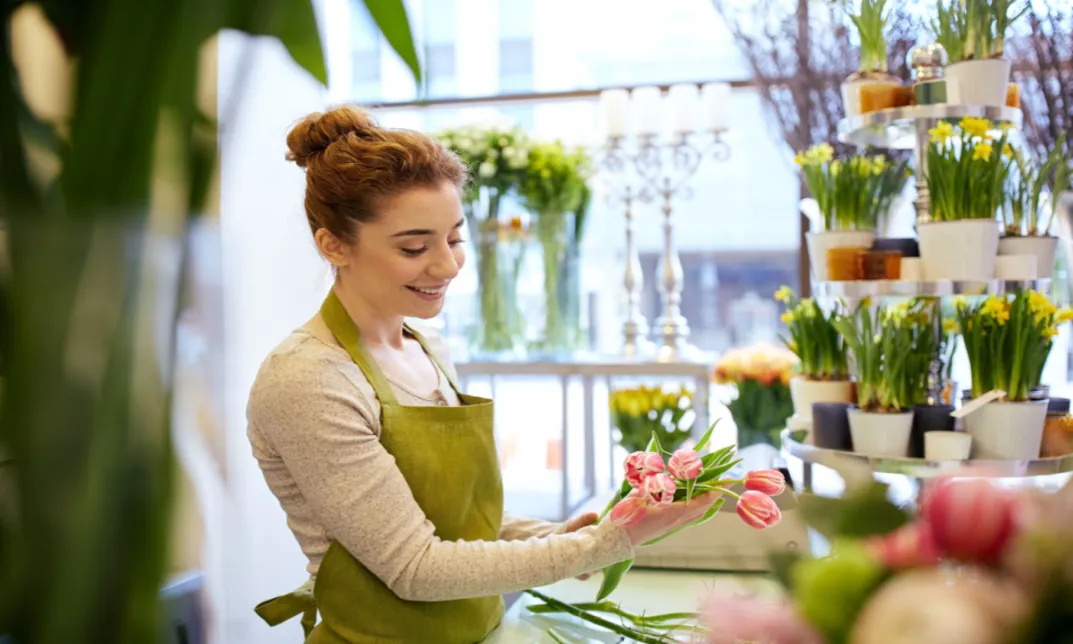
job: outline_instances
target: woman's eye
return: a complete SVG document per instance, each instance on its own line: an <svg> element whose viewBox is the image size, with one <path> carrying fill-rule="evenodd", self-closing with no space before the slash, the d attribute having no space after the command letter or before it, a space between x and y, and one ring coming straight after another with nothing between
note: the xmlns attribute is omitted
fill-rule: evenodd
<svg viewBox="0 0 1073 644"><path fill-rule="evenodd" d="M420 255L427 251L427 247L422 247L416 249L402 248L401 250L404 254L408 256L415 257Z"/></svg>
<svg viewBox="0 0 1073 644"><path fill-rule="evenodd" d="M448 241L449 245L453 247L462 244L465 240L460 238L459 239L451 240Z"/></svg>

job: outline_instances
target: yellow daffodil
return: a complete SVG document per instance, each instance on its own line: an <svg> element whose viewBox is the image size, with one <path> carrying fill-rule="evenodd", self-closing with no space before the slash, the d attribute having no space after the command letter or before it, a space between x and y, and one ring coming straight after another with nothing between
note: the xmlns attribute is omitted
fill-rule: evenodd
<svg viewBox="0 0 1073 644"><path fill-rule="evenodd" d="M794 319L794 315L792 311L786 311L780 316L780 320L785 324L789 326L793 323Z"/></svg>
<svg viewBox="0 0 1073 644"><path fill-rule="evenodd" d="M1043 335L1047 340L1051 340L1058 335L1058 328L1050 327L1044 330Z"/></svg>
<svg viewBox="0 0 1073 644"><path fill-rule="evenodd" d="M827 163L833 160L834 156L834 150L832 146L826 143L821 143L814 146L806 153L806 157L816 163Z"/></svg>
<svg viewBox="0 0 1073 644"><path fill-rule="evenodd" d="M800 309L806 318L811 319L815 317L819 313L819 309L814 300L808 298L801 301Z"/></svg>
<svg viewBox="0 0 1073 644"><path fill-rule="evenodd" d="M1056 324L1060 324L1068 322L1073 320L1073 308L1065 307L1057 312Z"/></svg>
<svg viewBox="0 0 1073 644"><path fill-rule="evenodd" d="M872 301L870 296L866 296L860 300L860 304L862 308L867 308L871 307Z"/></svg>
<svg viewBox="0 0 1073 644"><path fill-rule="evenodd" d="M943 143L948 139L954 136L955 133L954 128L948 121L941 121L933 128L929 129L930 140L935 143Z"/></svg>
<svg viewBox="0 0 1073 644"><path fill-rule="evenodd" d="M830 163L830 172L832 176L836 176L840 173L842 166L842 162L837 160Z"/></svg>
<svg viewBox="0 0 1073 644"><path fill-rule="evenodd" d="M1004 157L1008 159L1013 157L1015 153L1013 147L1008 143L1004 144L1002 153Z"/></svg>
<svg viewBox="0 0 1073 644"><path fill-rule="evenodd" d="M958 324L956 320L948 318L943 321L943 329L944 333L949 334L953 334L958 332Z"/></svg>
<svg viewBox="0 0 1073 644"><path fill-rule="evenodd" d="M993 149L993 146L989 143L981 142L974 145L972 160L981 160L986 161L990 160Z"/></svg>
<svg viewBox="0 0 1073 644"><path fill-rule="evenodd" d="M799 152L794 157L794 163L799 167L804 165L806 161L806 158L804 154Z"/></svg>
<svg viewBox="0 0 1073 644"><path fill-rule="evenodd" d="M960 122L959 125L963 131L971 136L981 138L987 138L989 131L993 129L993 125L988 119L976 117L963 117Z"/></svg>
<svg viewBox="0 0 1073 644"><path fill-rule="evenodd" d="M787 285L784 285L777 290L774 295L774 299L777 301L786 303L791 300L794 294L793 290Z"/></svg>
<svg viewBox="0 0 1073 644"><path fill-rule="evenodd" d="M1005 299L992 296L985 301L983 308L983 313L991 317L998 325L1002 325L1009 320L1009 304Z"/></svg>
<svg viewBox="0 0 1073 644"><path fill-rule="evenodd" d="M881 155L876 155L872 160L872 170L873 174L878 175L882 173L888 166L886 158Z"/></svg>

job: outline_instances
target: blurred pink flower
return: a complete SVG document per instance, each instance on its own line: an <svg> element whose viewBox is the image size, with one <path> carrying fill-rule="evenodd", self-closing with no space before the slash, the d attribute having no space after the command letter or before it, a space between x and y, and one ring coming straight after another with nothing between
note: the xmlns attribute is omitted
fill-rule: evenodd
<svg viewBox="0 0 1073 644"><path fill-rule="evenodd" d="M658 473L646 477L641 490L646 503L650 506L654 507L667 506L673 503L675 493L677 489L677 485L675 481L666 474Z"/></svg>
<svg viewBox="0 0 1073 644"><path fill-rule="evenodd" d="M935 541L943 553L968 562L993 563L1000 558L1014 535L1017 521L1019 500L1016 494L1001 488L984 479L944 480L935 482L926 492L920 514L931 526Z"/></svg>
<svg viewBox="0 0 1073 644"><path fill-rule="evenodd" d="M647 512L647 507L644 498L639 495L631 493L631 494L618 502L612 509L610 515L611 521L615 524L622 527L628 527L634 525L644 518Z"/></svg>
<svg viewBox="0 0 1073 644"><path fill-rule="evenodd" d="M753 596L717 594L706 599L701 611L702 623L710 630L706 644L738 644L742 642L761 644L823 644L823 640L806 623L797 613L791 603L784 599L773 602L767 602Z"/></svg>
<svg viewBox="0 0 1073 644"><path fill-rule="evenodd" d="M701 457L694 449L683 448L674 452L668 462L668 470L673 478L681 480L691 480L697 478L703 470L703 465Z"/></svg>
<svg viewBox="0 0 1073 644"><path fill-rule="evenodd" d="M889 534L871 538L865 544L870 553L887 567L895 570L916 567L936 565L940 558L940 550L935 541L930 524L920 521L915 521Z"/></svg>
<svg viewBox="0 0 1073 644"><path fill-rule="evenodd" d="M755 470L747 472L744 481L744 487L748 490L758 491L770 496L776 496L782 493L785 489L785 479L782 473L776 470L768 469L762 470Z"/></svg>
<svg viewBox="0 0 1073 644"><path fill-rule="evenodd" d="M662 456L659 453L638 451L633 453L628 456L625 463L626 469L626 479L634 489L640 489L646 477L652 474L663 472L665 467Z"/></svg>
<svg viewBox="0 0 1073 644"><path fill-rule="evenodd" d="M737 503L737 512L742 520L749 525L757 529L762 529L773 526L779 523L781 519L781 511L771 497L761 492L750 490L743 493Z"/></svg>

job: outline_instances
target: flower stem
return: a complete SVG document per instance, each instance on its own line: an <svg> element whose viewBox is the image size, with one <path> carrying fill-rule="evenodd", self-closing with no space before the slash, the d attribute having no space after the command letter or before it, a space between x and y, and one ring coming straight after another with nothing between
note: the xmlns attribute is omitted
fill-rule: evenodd
<svg viewBox="0 0 1073 644"><path fill-rule="evenodd" d="M560 601L537 591L530 589L525 592L543 601L550 606L557 608L564 612L607 629L619 635L631 638L642 644L668 644L667 638L659 635L654 636L631 629L602 618L565 602Z"/></svg>

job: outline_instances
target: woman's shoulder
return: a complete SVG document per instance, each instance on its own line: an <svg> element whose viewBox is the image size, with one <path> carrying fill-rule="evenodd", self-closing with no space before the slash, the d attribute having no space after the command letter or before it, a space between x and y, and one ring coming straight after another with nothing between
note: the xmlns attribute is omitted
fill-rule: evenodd
<svg viewBox="0 0 1073 644"><path fill-rule="evenodd" d="M250 390L250 407L265 406L276 406L296 401L307 401L316 396L341 394L358 397L363 406L368 406L371 398L371 387L359 368L342 348L328 343L303 327L291 333L271 351L261 364Z"/></svg>

